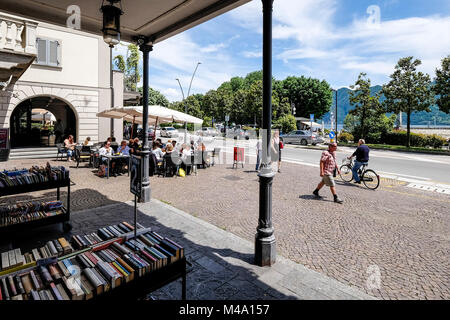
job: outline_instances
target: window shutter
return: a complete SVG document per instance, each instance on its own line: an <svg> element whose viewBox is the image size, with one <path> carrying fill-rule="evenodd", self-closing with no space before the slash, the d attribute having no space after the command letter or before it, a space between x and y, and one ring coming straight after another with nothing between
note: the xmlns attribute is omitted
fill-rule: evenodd
<svg viewBox="0 0 450 320"><path fill-rule="evenodd" d="M58 41L55 41L49 40L49 50L48 65L54 66L58 66L59 65L58 56Z"/></svg>
<svg viewBox="0 0 450 320"><path fill-rule="evenodd" d="M43 64L47 64L47 41L43 39L39 39L39 38L36 40L37 44L37 63Z"/></svg>

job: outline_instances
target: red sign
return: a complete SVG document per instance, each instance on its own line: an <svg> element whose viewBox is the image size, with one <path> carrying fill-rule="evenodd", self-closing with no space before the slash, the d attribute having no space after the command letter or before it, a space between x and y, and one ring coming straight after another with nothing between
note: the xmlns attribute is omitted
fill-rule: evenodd
<svg viewBox="0 0 450 320"><path fill-rule="evenodd" d="M7 149L8 135L8 130L7 128L5 129L0 129L0 149Z"/></svg>

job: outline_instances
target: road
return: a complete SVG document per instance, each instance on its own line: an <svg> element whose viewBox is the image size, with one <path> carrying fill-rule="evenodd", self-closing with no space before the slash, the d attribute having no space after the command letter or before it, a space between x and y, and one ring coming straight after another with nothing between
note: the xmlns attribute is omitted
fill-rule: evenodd
<svg viewBox="0 0 450 320"><path fill-rule="evenodd" d="M419 182L449 185L446 188L450 188L450 156L392 151L382 150L371 150L370 155L369 167L373 169L382 176L413 182ZM323 150L319 150L297 145L288 144L282 151L282 161L318 167L320 156ZM215 139L208 137L204 141L208 149L219 147L227 152L228 158L232 160L233 147L236 146L246 147L250 156L249 163L256 163L256 149L255 151L256 140L238 140L217 138ZM343 159L353 153L356 148L339 147L337 153L338 164L341 164ZM164 143L169 139L163 138ZM198 137L193 139L197 141Z"/></svg>

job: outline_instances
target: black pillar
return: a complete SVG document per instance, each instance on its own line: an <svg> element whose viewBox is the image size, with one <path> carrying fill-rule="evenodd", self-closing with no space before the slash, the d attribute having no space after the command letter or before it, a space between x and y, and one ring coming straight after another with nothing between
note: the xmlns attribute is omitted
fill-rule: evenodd
<svg viewBox="0 0 450 320"><path fill-rule="evenodd" d="M110 45L110 83L111 103L111 108L114 108L114 96L113 77L113 61L112 54L113 56L112 48L113 50L113 45ZM110 121L110 137L114 137L115 136L114 127L114 118L111 118Z"/></svg>
<svg viewBox="0 0 450 320"><path fill-rule="evenodd" d="M270 148L271 140L272 104L271 105L272 94L272 18L273 0L262 0L263 6L263 105L262 126L263 132L262 136L263 142L263 156L260 173L258 174L260 186L259 193L259 215L257 231L255 238L255 263L260 266L269 266L275 263L276 259L276 244L272 222L272 183L274 175L271 166Z"/></svg>
<svg viewBox="0 0 450 320"><path fill-rule="evenodd" d="M152 45L147 45L146 42L148 41L144 41L142 45L141 43L139 49L143 52L143 134L143 149L141 154L143 158L142 177L142 190L139 202L149 202L151 197L150 183L149 176L149 153L150 155L148 136L148 111L149 89L148 73L149 69L149 52L152 51Z"/></svg>

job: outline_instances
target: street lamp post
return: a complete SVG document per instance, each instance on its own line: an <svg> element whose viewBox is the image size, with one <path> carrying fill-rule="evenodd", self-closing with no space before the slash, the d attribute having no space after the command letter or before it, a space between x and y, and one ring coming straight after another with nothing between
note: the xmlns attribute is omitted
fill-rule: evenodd
<svg viewBox="0 0 450 320"><path fill-rule="evenodd" d="M276 243L272 221L272 186L274 174L271 167L270 155L272 110L272 105L271 101L272 97L272 22L273 0L262 0L263 8L263 104L262 121L263 155L262 159L261 170L259 174L259 216L256 236L255 237L255 263L260 266L272 266L276 261Z"/></svg>
<svg viewBox="0 0 450 320"><path fill-rule="evenodd" d="M190 93L191 86L196 72L198 67L201 63L202 62L198 62L194 71L192 75L186 98L185 98L183 89L182 88L180 81L178 78L176 80L178 81L180 88L182 92L183 99L185 104L185 113L187 114L188 112L187 103L186 99L189 97ZM184 142L187 143L187 122L185 122L185 129Z"/></svg>

